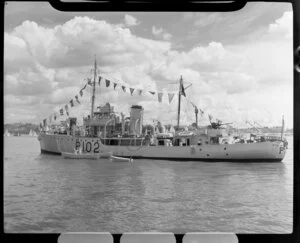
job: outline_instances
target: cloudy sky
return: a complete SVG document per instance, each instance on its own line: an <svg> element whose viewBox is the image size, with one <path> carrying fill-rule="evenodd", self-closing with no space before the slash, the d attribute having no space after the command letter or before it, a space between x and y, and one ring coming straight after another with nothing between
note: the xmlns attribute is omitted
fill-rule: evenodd
<svg viewBox="0 0 300 243"><path fill-rule="evenodd" d="M165 124L176 124L178 96L176 94L170 104L168 100L168 93L177 93L181 75L185 86L192 84L186 91L187 98L182 97L181 124L191 124L195 119L193 103L205 112L199 119L199 125L208 125L208 114L225 122L233 122L236 127L246 127L245 120L267 126L281 125L281 119L284 114L286 127L293 128L293 109L292 24L292 9L289 3L249 3L242 10L234 12L198 13L148 13L144 12L92 13L66 13L55 10L47 2L43 3L28 2L22 3L9 2L5 8L4 61L4 123L24 122L40 123L44 118L48 118L65 106L93 76L92 70L96 54L99 75L111 81L126 86L127 90L123 92L119 84L114 91L113 86L107 87L103 81L97 87L97 106L109 102L114 105L117 112L124 112L128 114L130 105L137 104L144 106L144 124L156 119ZM88 86L80 98L81 104L69 109L70 115L81 117L90 114L90 87ZM152 96L148 91L163 92L162 103L158 102L157 94ZM137 93L137 89L143 90L141 97ZM136 89L131 96L129 88ZM67 118L58 116L60 120Z"/></svg>

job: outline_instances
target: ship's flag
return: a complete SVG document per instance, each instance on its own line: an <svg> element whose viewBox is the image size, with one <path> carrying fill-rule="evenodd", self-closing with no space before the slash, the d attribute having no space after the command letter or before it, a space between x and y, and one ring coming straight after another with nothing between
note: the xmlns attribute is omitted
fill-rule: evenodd
<svg viewBox="0 0 300 243"><path fill-rule="evenodd" d="M195 113L198 113L199 111L197 106L192 102L190 102L194 108L195 109Z"/></svg>
<svg viewBox="0 0 300 243"><path fill-rule="evenodd" d="M174 93L168 93L169 102L170 104L174 96Z"/></svg>
<svg viewBox="0 0 300 243"><path fill-rule="evenodd" d="M126 91L126 87L124 86L122 86L122 89L125 93Z"/></svg>
<svg viewBox="0 0 300 243"><path fill-rule="evenodd" d="M99 76L98 83L100 87L101 77L102 76Z"/></svg>
<svg viewBox="0 0 300 243"><path fill-rule="evenodd" d="M133 94L134 90L134 88L130 88L130 90L131 96Z"/></svg>
<svg viewBox="0 0 300 243"><path fill-rule="evenodd" d="M86 79L88 80L87 84L91 86L92 86L92 82L91 78Z"/></svg>
<svg viewBox="0 0 300 243"><path fill-rule="evenodd" d="M74 106L73 99L71 99L70 102L71 107L73 107Z"/></svg>
<svg viewBox="0 0 300 243"><path fill-rule="evenodd" d="M151 91L149 91L150 94L155 95L155 92Z"/></svg>
<svg viewBox="0 0 300 243"><path fill-rule="evenodd" d="M186 97L185 90L183 84L182 78L181 76L180 82L179 95L182 95Z"/></svg>
<svg viewBox="0 0 300 243"><path fill-rule="evenodd" d="M64 115L62 107L60 110L60 114L63 115Z"/></svg>
<svg viewBox="0 0 300 243"><path fill-rule="evenodd" d="M79 103L80 105L80 102L78 98L78 95L76 95L75 98L78 104Z"/></svg>
<svg viewBox="0 0 300 243"><path fill-rule="evenodd" d="M114 91L117 85L117 83L114 83Z"/></svg>
<svg viewBox="0 0 300 243"><path fill-rule="evenodd" d="M109 87L110 85L110 81L106 79L105 82L106 80L106 87Z"/></svg>
<svg viewBox="0 0 300 243"><path fill-rule="evenodd" d="M80 90L80 96L83 96L83 90Z"/></svg>
<svg viewBox="0 0 300 243"><path fill-rule="evenodd" d="M159 92L158 95L158 100L160 104L162 101L162 99L163 93Z"/></svg>
<svg viewBox="0 0 300 243"><path fill-rule="evenodd" d="M140 95L141 97L142 91L140 88L138 91L138 95Z"/></svg>
<svg viewBox="0 0 300 243"><path fill-rule="evenodd" d="M180 93L179 91L180 95L182 95L186 97L185 91L182 83L181 82L180 89Z"/></svg>

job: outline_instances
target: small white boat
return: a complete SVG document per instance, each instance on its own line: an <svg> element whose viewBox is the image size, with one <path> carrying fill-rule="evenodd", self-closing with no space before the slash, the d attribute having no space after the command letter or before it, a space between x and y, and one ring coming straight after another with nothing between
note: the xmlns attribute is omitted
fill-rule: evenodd
<svg viewBox="0 0 300 243"><path fill-rule="evenodd" d="M111 157L112 153L111 152L99 153L72 153L62 152L62 156L66 159L92 159L96 160L102 158L107 158Z"/></svg>
<svg viewBox="0 0 300 243"><path fill-rule="evenodd" d="M112 156L112 152L104 152L102 153L98 153L100 154L100 158L110 158Z"/></svg>
<svg viewBox="0 0 300 243"><path fill-rule="evenodd" d="M132 163L133 161L133 159L131 158L120 157L114 156L110 156L110 160L113 162L127 162Z"/></svg>
<svg viewBox="0 0 300 243"><path fill-rule="evenodd" d="M8 130L7 128L4 134L4 136L11 136L11 135L8 131Z"/></svg>
<svg viewBox="0 0 300 243"><path fill-rule="evenodd" d="M37 136L37 133L31 129L28 135L31 136Z"/></svg>

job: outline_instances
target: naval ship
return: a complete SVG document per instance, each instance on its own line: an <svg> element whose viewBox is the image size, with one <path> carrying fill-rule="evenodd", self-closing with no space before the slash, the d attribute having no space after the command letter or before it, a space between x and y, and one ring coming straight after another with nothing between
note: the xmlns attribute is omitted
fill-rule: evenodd
<svg viewBox="0 0 300 243"><path fill-rule="evenodd" d="M110 103L100 106L95 110L95 90L97 71L97 64L95 59L94 70L94 78L92 84L92 100L91 113L87 117L83 118L83 126L77 126L77 117L71 117L66 120L64 129L57 130L53 129L43 129L38 136L42 153L50 153L59 155L63 153L73 153L79 149L84 153L92 154L109 152L114 156L139 159L150 159L186 161L225 162L279 162L283 160L285 156L287 148L287 144L286 140L283 136L283 125L282 130L281 137L272 137L261 134L251 134L247 137L239 135L229 134L220 121L214 122L203 128L197 128L192 131L184 131L172 128L164 131L159 130L158 125L153 125L151 129L143 129L144 108L139 105L134 105L130 107L130 116L126 118L124 113L115 112L113 107ZM180 106L182 93L183 81L181 76L179 83L177 128L179 128L180 116ZM196 125L197 123L197 113L196 115Z"/></svg>

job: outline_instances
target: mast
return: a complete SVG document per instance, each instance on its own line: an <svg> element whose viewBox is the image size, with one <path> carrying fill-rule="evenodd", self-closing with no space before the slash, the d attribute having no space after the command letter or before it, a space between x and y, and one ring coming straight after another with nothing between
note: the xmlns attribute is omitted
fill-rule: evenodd
<svg viewBox="0 0 300 243"><path fill-rule="evenodd" d="M195 108L196 122L196 128L198 128L198 110L196 106Z"/></svg>
<svg viewBox="0 0 300 243"><path fill-rule="evenodd" d="M94 74L93 87L92 100L91 115L91 119L93 119L94 115L94 111L95 95L95 85L96 81L97 69L96 54L95 56L94 69Z"/></svg>
<svg viewBox="0 0 300 243"><path fill-rule="evenodd" d="M180 78L179 86L178 101L178 109L177 124L177 129L179 129L180 119L180 114L181 98L181 92L183 84L182 75Z"/></svg>
<svg viewBox="0 0 300 243"><path fill-rule="evenodd" d="M283 139L284 129L284 116L282 116L282 122L281 135L281 141Z"/></svg>

